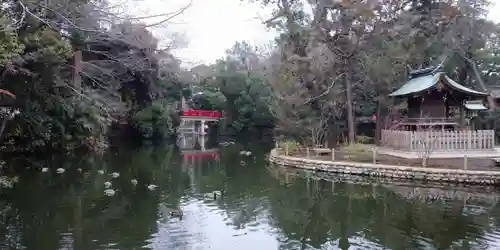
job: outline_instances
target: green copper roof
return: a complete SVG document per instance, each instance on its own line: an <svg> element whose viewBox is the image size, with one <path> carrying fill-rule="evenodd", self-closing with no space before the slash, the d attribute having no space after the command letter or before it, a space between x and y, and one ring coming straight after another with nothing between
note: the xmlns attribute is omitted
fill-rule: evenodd
<svg viewBox="0 0 500 250"><path fill-rule="evenodd" d="M435 86L440 80L449 87L457 91L465 93L469 95L478 96L488 96L488 94L483 92L476 91L461 85L451 79L442 72L437 72L435 73L418 76L409 80L402 86L397 90L388 95L391 97L404 96L411 94L418 93L429 89Z"/></svg>

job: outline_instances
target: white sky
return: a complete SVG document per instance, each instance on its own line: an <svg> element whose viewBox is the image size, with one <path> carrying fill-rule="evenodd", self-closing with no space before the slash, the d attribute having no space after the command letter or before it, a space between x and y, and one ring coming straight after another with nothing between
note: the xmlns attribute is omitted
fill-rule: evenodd
<svg viewBox="0 0 500 250"><path fill-rule="evenodd" d="M211 63L225 55L226 50L232 47L236 41L246 41L254 45L267 43L274 38L275 33L264 26L262 22L270 13L257 4L252 4L247 0L193 0L193 5L182 14L174 19L165 30L173 31L181 33L185 36L188 43L186 48L174 50L174 54L183 61L185 66L193 66L202 63ZM135 7L132 11L143 13L141 15L171 12L181 8L187 4L190 0L144 0L137 3ZM166 33L161 29L153 31L161 40L161 34Z"/></svg>
<svg viewBox="0 0 500 250"><path fill-rule="evenodd" d="M248 0L193 0L193 5L181 15L175 18L174 22L169 24L167 29L182 33L186 38L188 42L187 47L183 49L175 49L174 54L180 58L185 66L192 66L202 63L210 63L224 56L225 51L231 47L237 41L246 41L253 45L267 43L274 38L275 32L268 30L260 21L270 14L268 10L264 10L259 4L250 4ZM186 4L189 0L143 0L138 2L134 11L146 12L150 14L170 12L178 9ZM492 4L491 10L489 18L500 23L500 0L491 0ZM164 32L156 31L154 35L163 34Z"/></svg>

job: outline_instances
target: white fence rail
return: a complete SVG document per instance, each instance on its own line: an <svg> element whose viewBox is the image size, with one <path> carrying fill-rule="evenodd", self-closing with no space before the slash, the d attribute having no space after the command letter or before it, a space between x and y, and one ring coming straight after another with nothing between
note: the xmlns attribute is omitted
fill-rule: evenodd
<svg viewBox="0 0 500 250"><path fill-rule="evenodd" d="M383 146L399 150L416 151L420 151L424 150L429 151L468 151L493 149L495 145L494 139L495 137L493 130L483 130L439 131L410 131L388 130L382 130L381 141Z"/></svg>

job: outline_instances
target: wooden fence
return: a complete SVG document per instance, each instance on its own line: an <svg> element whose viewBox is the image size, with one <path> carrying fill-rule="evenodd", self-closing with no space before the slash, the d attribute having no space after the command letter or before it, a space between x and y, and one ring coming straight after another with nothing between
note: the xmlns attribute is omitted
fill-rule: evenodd
<svg viewBox="0 0 500 250"><path fill-rule="evenodd" d="M452 131L410 131L388 130L382 130L381 139L382 146L400 150L413 151L425 151L429 152L442 151L475 151L480 150L493 149L495 145L494 140L494 130L478 130L474 131L470 130Z"/></svg>

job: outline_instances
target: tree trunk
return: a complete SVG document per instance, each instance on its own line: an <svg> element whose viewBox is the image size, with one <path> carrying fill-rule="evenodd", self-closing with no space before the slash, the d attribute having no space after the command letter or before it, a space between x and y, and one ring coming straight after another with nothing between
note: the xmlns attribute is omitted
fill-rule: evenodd
<svg viewBox="0 0 500 250"><path fill-rule="evenodd" d="M348 73L345 78L346 96L347 108L348 136L348 140L349 144L354 144L355 142L355 125L356 127L354 116L354 111L352 93L352 88L350 74Z"/></svg>
<svg viewBox="0 0 500 250"><path fill-rule="evenodd" d="M81 75L82 69L82 52L79 50L74 52L74 56L73 61L74 59L73 79L73 86L78 93L81 94L82 92L82 79Z"/></svg>
<svg viewBox="0 0 500 250"><path fill-rule="evenodd" d="M380 100L378 101L377 102L376 116L375 137L375 145L380 146L381 134L382 127L381 112L382 114L381 109L382 109Z"/></svg>

